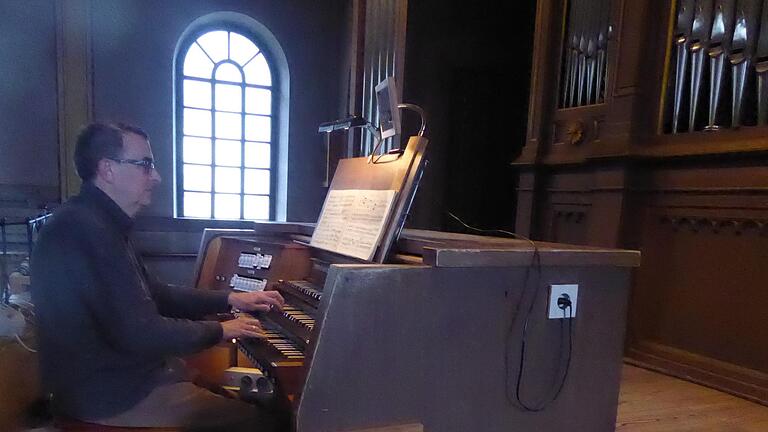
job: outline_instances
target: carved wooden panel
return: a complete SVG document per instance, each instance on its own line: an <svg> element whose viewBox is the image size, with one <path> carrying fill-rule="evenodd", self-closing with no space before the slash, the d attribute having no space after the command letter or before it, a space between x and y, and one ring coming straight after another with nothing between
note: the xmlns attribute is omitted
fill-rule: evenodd
<svg viewBox="0 0 768 432"><path fill-rule="evenodd" d="M663 2L610 0L610 20L616 36L610 40L604 103L563 107L562 84L571 84L560 63L562 50L553 49L570 19L566 0L540 0L529 121L529 141L516 163L522 170L517 228L531 233L532 238L580 244L639 249L643 257L633 285L627 355L633 361L768 405L768 314L764 313L768 298L765 282L768 278L768 125L759 127L759 97L764 98L768 114L768 83L758 92L760 71L754 65L766 59L757 54L762 35L768 48L768 31L755 28L754 21L768 21L768 0L668 0ZM688 132L692 123L694 132L671 134L675 96L679 106L677 132ZM686 72L677 70L679 46L686 62ZM678 46L674 35L688 37ZM747 72L743 85L739 74ZM699 92L692 103L692 92Z"/></svg>
<svg viewBox="0 0 768 432"><path fill-rule="evenodd" d="M731 205L718 206L716 195L706 207L674 205L668 197L666 205L659 206L652 203L646 208L642 229L641 243L643 264L636 274L630 309L630 356L642 358L651 352L662 360L649 363L659 365L678 357L683 358L677 367L666 366L669 372L685 375L692 363L674 352L679 351L689 357L696 357L700 366L709 371L710 379L703 379L704 383L722 388L760 401L758 394L765 391L757 387L737 390L729 380L739 382L743 374L768 373L768 329L765 310L768 298L764 283L768 278L766 262L768 247L768 208L737 208ZM724 197L727 204L733 204L733 197ZM686 197L678 197L678 201L684 202Z"/></svg>
<svg viewBox="0 0 768 432"><path fill-rule="evenodd" d="M551 145L547 148L546 159L553 162L565 162L584 161L591 153L591 149L595 142L599 142L601 137L601 126L605 118L603 105L590 107L580 108L576 110L559 110L555 115L552 126L552 138Z"/></svg>
<svg viewBox="0 0 768 432"><path fill-rule="evenodd" d="M561 204L552 204L545 218L546 222L546 240L554 242L581 245L586 244L587 240L589 205Z"/></svg>

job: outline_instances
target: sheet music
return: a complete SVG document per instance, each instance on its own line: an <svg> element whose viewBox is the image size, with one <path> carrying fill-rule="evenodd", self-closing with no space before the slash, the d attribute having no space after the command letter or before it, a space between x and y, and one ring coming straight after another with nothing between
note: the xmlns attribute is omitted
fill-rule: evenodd
<svg viewBox="0 0 768 432"><path fill-rule="evenodd" d="M327 197L321 214L310 244L315 247L366 260L371 260L381 237L396 194L395 190L330 190Z"/></svg>

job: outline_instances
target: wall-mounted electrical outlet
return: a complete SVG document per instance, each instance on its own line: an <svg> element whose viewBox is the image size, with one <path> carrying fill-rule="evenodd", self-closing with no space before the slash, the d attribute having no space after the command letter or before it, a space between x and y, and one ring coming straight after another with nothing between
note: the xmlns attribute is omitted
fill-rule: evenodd
<svg viewBox="0 0 768 432"><path fill-rule="evenodd" d="M548 315L549 319L575 318L577 310L578 290L578 284L553 284L550 288ZM567 298L571 303L570 308L563 309L558 303L557 301L562 298Z"/></svg>

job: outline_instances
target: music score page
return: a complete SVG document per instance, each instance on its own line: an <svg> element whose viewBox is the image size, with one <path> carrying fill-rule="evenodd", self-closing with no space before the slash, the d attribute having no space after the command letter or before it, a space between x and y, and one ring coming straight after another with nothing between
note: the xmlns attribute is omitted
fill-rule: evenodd
<svg viewBox="0 0 768 432"><path fill-rule="evenodd" d="M311 240L310 244L315 247L350 256L370 261L373 257L381 237L396 194L395 190L330 190Z"/></svg>

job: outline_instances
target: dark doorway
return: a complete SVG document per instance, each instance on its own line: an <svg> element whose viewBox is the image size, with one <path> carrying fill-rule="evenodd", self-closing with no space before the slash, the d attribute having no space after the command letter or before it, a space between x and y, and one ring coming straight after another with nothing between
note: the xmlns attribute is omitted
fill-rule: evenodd
<svg viewBox="0 0 768 432"><path fill-rule="evenodd" d="M535 2L516 2L511 6L499 6L480 3L472 5L432 0L409 1L404 100L421 105L428 112L429 164L416 200L408 226L464 232L463 227L447 214L452 212L469 224L479 228L513 230L515 225L516 172L510 163L519 153L525 141L529 91L533 31L535 19ZM416 130L405 118L405 130Z"/></svg>

